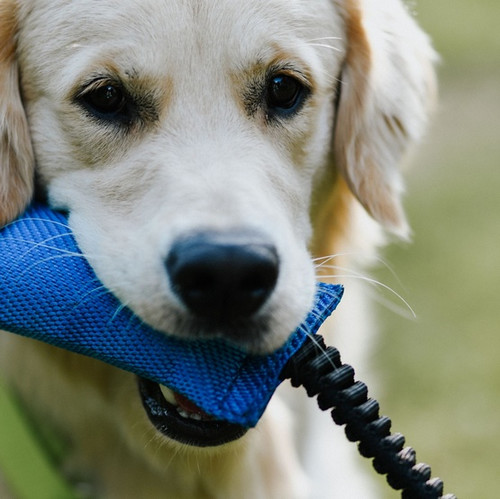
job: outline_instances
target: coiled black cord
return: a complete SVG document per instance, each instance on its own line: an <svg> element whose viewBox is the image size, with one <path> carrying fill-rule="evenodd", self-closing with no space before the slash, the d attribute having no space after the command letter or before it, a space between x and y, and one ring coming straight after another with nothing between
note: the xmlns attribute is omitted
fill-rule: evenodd
<svg viewBox="0 0 500 499"><path fill-rule="evenodd" d="M354 379L354 368L341 362L340 353L333 347L327 347L319 334L308 338L299 351L287 363L280 374L282 379L290 379L293 386L304 386L309 397L317 396L318 404L321 410L332 410L331 415L337 425L345 425L345 432L349 441L358 442L358 448L361 455L367 458L373 458L373 465L378 474L385 475L389 484L393 489L402 491L401 499L457 499L454 494L443 495L444 484L440 478L431 478L431 468L426 464L416 462L416 452L410 447L404 447L405 437L399 433L391 434L391 419L379 416L379 404L376 400L369 398L367 386L363 383Z"/></svg>

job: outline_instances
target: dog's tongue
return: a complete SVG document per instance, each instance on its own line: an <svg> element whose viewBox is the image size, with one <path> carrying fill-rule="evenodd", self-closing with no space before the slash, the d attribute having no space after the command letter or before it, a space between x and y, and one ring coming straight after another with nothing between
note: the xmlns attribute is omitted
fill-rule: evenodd
<svg viewBox="0 0 500 499"><path fill-rule="evenodd" d="M146 326L127 308L123 308L111 293L94 293L99 284L93 271L81 254L69 229L64 215L41 205L34 205L20 219L0 230L0 329L33 338L68 350L95 358L171 388L176 394L176 402L188 412L204 415L250 427L256 424L279 383L281 370L288 360L300 347L308 335L314 334L340 301L343 290L341 286L319 283L313 309L283 347L270 355L250 355L221 340L188 341L165 335Z"/></svg>

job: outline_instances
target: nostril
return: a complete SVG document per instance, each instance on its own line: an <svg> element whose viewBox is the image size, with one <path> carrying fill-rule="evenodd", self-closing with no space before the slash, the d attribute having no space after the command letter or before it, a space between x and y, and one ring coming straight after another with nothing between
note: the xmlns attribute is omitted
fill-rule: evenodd
<svg viewBox="0 0 500 499"><path fill-rule="evenodd" d="M256 239L254 235L238 235L211 233L203 233L181 240L174 244L167 258L166 265L172 289L194 315L220 322L229 319L248 317L258 311L268 299L276 284L279 272L279 260L275 246Z"/></svg>
<svg viewBox="0 0 500 499"><path fill-rule="evenodd" d="M250 263L252 267L247 269L249 272L242 272L240 282L236 283L241 292L247 297L257 300L266 298L270 290L274 288L277 278L277 258L273 255L270 252L268 256L263 259L261 254L257 262L257 259Z"/></svg>

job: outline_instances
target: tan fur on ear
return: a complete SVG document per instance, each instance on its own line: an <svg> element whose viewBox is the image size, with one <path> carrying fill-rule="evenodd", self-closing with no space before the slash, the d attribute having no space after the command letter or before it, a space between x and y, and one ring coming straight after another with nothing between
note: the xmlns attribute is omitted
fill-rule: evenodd
<svg viewBox="0 0 500 499"><path fill-rule="evenodd" d="M19 77L15 54L16 10L16 3L12 0L2 0L0 4L0 227L15 218L25 207L31 198L33 190L33 181L34 161L27 120L23 106L19 88Z"/></svg>
<svg viewBox="0 0 500 499"><path fill-rule="evenodd" d="M405 8L400 0L346 0L344 7L347 38L347 51L340 92L334 150L336 164L353 192L364 207L373 217L391 231L403 237L407 236L408 228L401 203L403 188L399 167L410 145L421 136L430 106L436 93L436 84L433 63L437 59L428 38L420 29Z"/></svg>

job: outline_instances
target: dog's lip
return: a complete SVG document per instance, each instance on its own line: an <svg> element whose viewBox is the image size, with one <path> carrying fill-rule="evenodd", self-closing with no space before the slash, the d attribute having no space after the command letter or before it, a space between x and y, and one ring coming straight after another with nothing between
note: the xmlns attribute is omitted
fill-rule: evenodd
<svg viewBox="0 0 500 499"><path fill-rule="evenodd" d="M206 447L222 445L238 439L246 433L247 428L243 426L216 419L208 415L187 398L170 390L163 389L159 384L138 376L138 385L143 405L149 419L156 429L169 438L185 444L197 447Z"/></svg>

